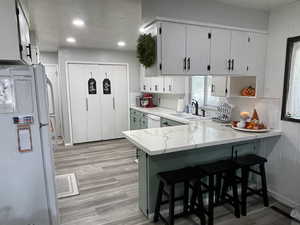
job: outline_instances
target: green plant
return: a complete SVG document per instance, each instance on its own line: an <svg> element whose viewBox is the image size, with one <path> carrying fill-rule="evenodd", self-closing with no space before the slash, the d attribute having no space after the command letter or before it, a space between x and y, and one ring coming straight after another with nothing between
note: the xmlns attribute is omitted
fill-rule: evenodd
<svg viewBox="0 0 300 225"><path fill-rule="evenodd" d="M151 34L143 34L139 36L137 43L137 57L139 60L139 62L147 68L152 66L155 63L156 59L156 42L154 38L153 38Z"/></svg>

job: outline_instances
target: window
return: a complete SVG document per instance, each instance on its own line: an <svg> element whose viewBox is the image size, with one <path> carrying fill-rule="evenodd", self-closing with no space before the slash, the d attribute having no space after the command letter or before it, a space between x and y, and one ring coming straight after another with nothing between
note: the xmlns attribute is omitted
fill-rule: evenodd
<svg viewBox="0 0 300 225"><path fill-rule="evenodd" d="M282 119L290 121L300 122L300 36L298 37L290 38L288 39L287 50L285 74L284 89L283 103L282 110Z"/></svg>
<svg viewBox="0 0 300 225"><path fill-rule="evenodd" d="M196 77L192 77L191 86L191 98L197 100L199 103L199 105L211 107L213 107L217 106L218 103L220 98L218 97L212 96L211 91L212 81L212 77L210 76L194 76Z"/></svg>

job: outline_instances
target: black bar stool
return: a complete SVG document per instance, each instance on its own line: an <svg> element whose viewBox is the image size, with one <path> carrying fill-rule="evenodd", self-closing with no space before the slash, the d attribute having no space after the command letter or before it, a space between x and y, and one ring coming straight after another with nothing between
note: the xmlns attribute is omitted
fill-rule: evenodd
<svg viewBox="0 0 300 225"><path fill-rule="evenodd" d="M247 196L253 195L254 194L258 195L262 197L264 202L264 206L268 207L269 205L269 201L267 191L267 186L265 170L265 163L268 161L265 158L252 154L248 155L242 156L236 158L235 163L242 171L242 176L238 178L241 182L242 189L241 200L241 207L242 215L245 216L247 215ZM261 177L261 182L262 188L258 190L254 190L253 188L249 187L249 173L251 172ZM259 171L252 169L253 166L257 166L259 167Z"/></svg>
<svg viewBox="0 0 300 225"><path fill-rule="evenodd" d="M202 210L208 217L208 225L214 225L214 207L227 203L230 203L234 208L235 215L238 219L240 217L239 200L238 196L237 183L235 179L236 165L230 160L222 160L215 162L198 166L194 168L194 171L199 171L205 175L208 179L208 185L205 183L199 180L195 188L196 189L202 186L205 187L205 190L201 190L201 189L197 192L194 191L191 198L191 210L194 209L196 200L197 199L196 195L200 192L201 196L198 199L198 204L199 210ZM220 202L222 181L229 187L232 187L233 192L233 196L227 195L228 199L224 199ZM203 199L202 194L208 192L208 204L207 211L203 206Z"/></svg>
<svg viewBox="0 0 300 225"><path fill-rule="evenodd" d="M160 219L169 225L174 225L175 218L181 217L189 215L189 186L190 182L194 179L193 176L193 172L192 168L185 168L181 169L172 171L164 172L158 174L159 180L159 190L158 190L156 203L154 215L154 222L156 222ZM183 196L179 197L175 197L175 185L183 182L184 186L184 192ZM161 215L160 210L161 205L165 204L169 204L169 218L168 220ZM175 207L175 202L183 199L183 212L175 215L174 211ZM167 197L167 201L163 201L163 196Z"/></svg>

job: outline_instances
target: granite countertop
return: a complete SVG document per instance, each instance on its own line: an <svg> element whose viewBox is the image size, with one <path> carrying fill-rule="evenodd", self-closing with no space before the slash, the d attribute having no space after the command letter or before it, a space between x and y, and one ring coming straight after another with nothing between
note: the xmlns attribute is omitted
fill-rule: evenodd
<svg viewBox="0 0 300 225"><path fill-rule="evenodd" d="M250 133L233 130L232 128L206 119L190 121L185 121L186 125L170 127L155 128L127 131L123 132L126 138L140 149L151 155L157 155L180 151L188 150L217 145L226 144L244 141L248 141L270 137L280 136L282 132L278 130L274 130L264 133ZM144 113L149 113L163 117L171 119L169 113L174 113L174 111L160 108L155 108L151 109L145 109ZM181 118L176 118L175 116L171 116L176 121L180 122Z"/></svg>
<svg viewBox="0 0 300 225"><path fill-rule="evenodd" d="M197 120L208 120L211 119L207 117L195 116L190 114L184 113L178 113L174 110L159 107L149 108L145 108L133 106L131 106L131 108L144 113L155 115L161 117L179 122L184 124L188 124ZM181 116L176 116L176 114L179 114L184 115L187 117L193 117L193 119L187 119Z"/></svg>

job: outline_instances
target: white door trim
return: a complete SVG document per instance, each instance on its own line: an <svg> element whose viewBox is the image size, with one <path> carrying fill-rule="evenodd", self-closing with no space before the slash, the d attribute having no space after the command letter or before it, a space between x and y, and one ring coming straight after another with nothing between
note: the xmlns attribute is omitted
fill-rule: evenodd
<svg viewBox="0 0 300 225"><path fill-rule="evenodd" d="M55 66L56 68L57 73L58 77L58 101L59 99L58 105L59 103L60 124L61 136L63 139L64 141L64 128L62 120L63 120L62 104L61 85L61 78L59 69L59 65L57 64L42 64L46 67L47 66Z"/></svg>
<svg viewBox="0 0 300 225"><path fill-rule="evenodd" d="M81 64L102 65L117 65L126 66L127 89L128 91L128 110L127 108L128 114L128 128L129 130L130 118L130 96L129 83L130 85L129 76L129 64L127 63L105 62L85 61L67 61L65 63L66 77L67 95L67 99L68 103L67 105L69 120L69 121L70 143L65 143L65 145L73 145L73 136L71 108L70 93L70 79L69 72L68 67L69 69L69 64Z"/></svg>

